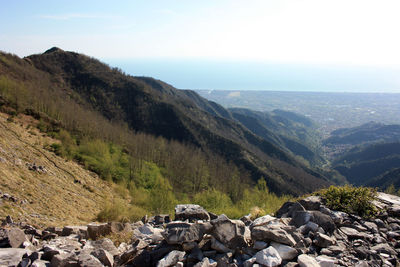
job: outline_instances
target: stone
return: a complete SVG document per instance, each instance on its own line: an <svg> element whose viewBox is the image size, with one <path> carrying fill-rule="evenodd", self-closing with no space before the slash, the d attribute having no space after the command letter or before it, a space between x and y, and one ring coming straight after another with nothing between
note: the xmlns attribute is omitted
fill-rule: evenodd
<svg viewBox="0 0 400 267"><path fill-rule="evenodd" d="M32 262L31 267L46 267L50 266L50 262L42 260L34 260L36 261Z"/></svg>
<svg viewBox="0 0 400 267"><path fill-rule="evenodd" d="M7 229L1 228L0 231L0 248L12 247L13 248L20 248L25 241L27 241L26 235L25 234L21 229L13 227L14 228Z"/></svg>
<svg viewBox="0 0 400 267"><path fill-rule="evenodd" d="M246 216L242 216L239 220L243 221L246 226L250 226L252 223L252 221L250 215L244 215ZM215 218L210 218L213 219L217 219Z"/></svg>
<svg viewBox="0 0 400 267"><path fill-rule="evenodd" d="M273 247L271 246L267 248L260 251L256 253L255 258L256 256L256 262L262 265L270 267L278 266L282 263L282 259L279 254L277 250Z"/></svg>
<svg viewBox="0 0 400 267"><path fill-rule="evenodd" d="M99 240L93 241L88 241L85 245L83 249L91 250L92 251L98 249L103 249L107 251L113 256L115 256L119 254L119 251L111 240L107 238L104 238Z"/></svg>
<svg viewBox="0 0 400 267"><path fill-rule="evenodd" d="M213 237L212 236L211 243L211 248L217 251L217 252L224 253L230 252L231 250L226 246Z"/></svg>
<svg viewBox="0 0 400 267"><path fill-rule="evenodd" d="M96 223L91 223L87 225L87 230L89 238L96 240L100 237L103 236L105 236L111 233L111 229L107 223L98 224Z"/></svg>
<svg viewBox="0 0 400 267"><path fill-rule="evenodd" d="M88 227L86 226L65 226L62 231L62 236L67 236L75 234L81 236L81 238L87 239L88 237Z"/></svg>
<svg viewBox="0 0 400 267"><path fill-rule="evenodd" d="M18 266L18 265L22 259L24 254L28 252L27 251L26 249L18 248L3 248L1 249L0 250L0 266Z"/></svg>
<svg viewBox="0 0 400 267"><path fill-rule="evenodd" d="M164 237L168 244L180 244L200 241L205 233L209 230L210 226L208 224L196 223L177 222L173 222L168 224L166 228L162 233L163 238Z"/></svg>
<svg viewBox="0 0 400 267"><path fill-rule="evenodd" d="M183 221L187 220L192 221L201 220L208 221L210 220L210 216L208 212L205 209L198 205L192 204L183 204L179 205L176 205L175 210L175 220L179 220Z"/></svg>
<svg viewBox="0 0 400 267"><path fill-rule="evenodd" d="M384 253L389 254L393 256L397 256L397 255L396 251L392 248L386 243L382 243L371 247L371 250L377 251L379 253Z"/></svg>
<svg viewBox="0 0 400 267"><path fill-rule="evenodd" d="M163 234L164 230L165 229L155 228L149 224L145 224L145 225L139 227L133 230L133 237L137 239L142 239L150 241L152 243L158 243L165 239L164 238L162 232Z"/></svg>
<svg viewBox="0 0 400 267"><path fill-rule="evenodd" d="M301 267L320 267L320 266L316 259L310 256L305 254L302 254L298 256L298 260L297 261L300 266Z"/></svg>
<svg viewBox="0 0 400 267"><path fill-rule="evenodd" d="M314 244L321 248L326 248L335 244L336 243L334 238L321 233L317 233L316 238L314 242Z"/></svg>
<svg viewBox="0 0 400 267"><path fill-rule="evenodd" d="M298 201L306 210L319 210L322 202L321 201L321 197L319 196L309 196L309 197L302 199Z"/></svg>
<svg viewBox="0 0 400 267"><path fill-rule="evenodd" d="M289 217L293 217L294 213L300 211L306 211L304 207L298 202L294 202L292 206L290 208L288 212Z"/></svg>
<svg viewBox="0 0 400 267"><path fill-rule="evenodd" d="M81 253L78 257L78 262L79 266L96 267L102 267L104 266L97 258L92 255L84 253L83 254Z"/></svg>
<svg viewBox="0 0 400 267"><path fill-rule="evenodd" d="M160 214L162 215L158 215L154 216L154 220L155 224L160 224L169 223L170 221L170 216L167 214Z"/></svg>
<svg viewBox="0 0 400 267"><path fill-rule="evenodd" d="M365 233L360 232L355 229L348 227L340 227L340 231L344 233L348 238L355 239L360 238L364 238L366 237Z"/></svg>
<svg viewBox="0 0 400 267"><path fill-rule="evenodd" d="M112 267L114 263L114 259L112 254L106 250L101 248L100 248L91 252L91 256L92 255L97 258L100 262L106 266L111 267Z"/></svg>
<svg viewBox="0 0 400 267"><path fill-rule="evenodd" d="M250 239L250 233L243 222L239 220L231 220L224 215L220 215L217 219L212 220L211 223L213 225L212 234L216 239L226 246L232 249L246 247L249 239Z"/></svg>
<svg viewBox="0 0 400 267"><path fill-rule="evenodd" d="M196 267L215 267L217 266L217 262L214 262L209 259L210 258L204 257L206 258L202 258L204 259L193 266Z"/></svg>
<svg viewBox="0 0 400 267"><path fill-rule="evenodd" d="M271 215L267 215L260 217L254 220L251 225L250 228L257 227L255 226L260 226L270 223L272 221L276 220L276 217L270 216Z"/></svg>
<svg viewBox="0 0 400 267"><path fill-rule="evenodd" d="M267 225L269 226L263 225L265 226L260 226L254 227L251 231L251 236L253 240L269 241L273 241L284 244L294 247L296 244L296 242L292 236L285 230L284 229L282 225Z"/></svg>
<svg viewBox="0 0 400 267"><path fill-rule="evenodd" d="M268 243L267 243L263 241L255 241L253 247L254 249L259 250L266 249L264 248L268 247Z"/></svg>
<svg viewBox="0 0 400 267"><path fill-rule="evenodd" d="M244 267L251 267L255 265L253 265L256 261L256 257L252 257L252 258L246 260L243 264Z"/></svg>
<svg viewBox="0 0 400 267"><path fill-rule="evenodd" d="M184 259L185 253L186 252L175 250L173 250L166 256L158 262L157 267L164 267L173 266Z"/></svg>
<svg viewBox="0 0 400 267"><path fill-rule="evenodd" d="M323 212L317 211L310 211L310 212L312 215L310 220L315 223L317 224L325 230L323 231L325 231L330 234L336 229L336 226L334 222L330 216L322 213Z"/></svg>
<svg viewBox="0 0 400 267"><path fill-rule="evenodd" d="M316 259L320 266L323 267L333 267L337 266L335 264L335 259L333 258L328 257L324 256L317 256Z"/></svg>
<svg viewBox="0 0 400 267"><path fill-rule="evenodd" d="M78 263L78 259L76 255L72 253L61 253L63 254L58 254L53 257L51 261L51 265L54 266L66 267L79 266Z"/></svg>
<svg viewBox="0 0 400 267"><path fill-rule="evenodd" d="M299 227L309 222L311 218L312 214L308 211L294 211L292 217L291 224L296 225L294 226Z"/></svg>
<svg viewBox="0 0 400 267"><path fill-rule="evenodd" d="M275 214L278 218L281 218L283 216L288 215L289 212L291 207L293 206L294 202L292 202L288 201L290 202L285 202L281 207Z"/></svg>
<svg viewBox="0 0 400 267"><path fill-rule="evenodd" d="M286 261L291 260L297 257L298 253L296 249L286 245L274 242L271 242L271 246L275 248L279 254L282 259Z"/></svg>

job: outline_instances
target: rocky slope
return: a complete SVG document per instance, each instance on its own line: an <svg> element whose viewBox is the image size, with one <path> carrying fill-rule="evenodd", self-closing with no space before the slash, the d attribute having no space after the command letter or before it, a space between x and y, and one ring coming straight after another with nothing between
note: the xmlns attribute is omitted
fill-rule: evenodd
<svg viewBox="0 0 400 267"><path fill-rule="evenodd" d="M0 216L12 215L14 219L22 220L31 224L44 226L74 224L93 221L107 202L112 202L113 198L118 197L110 183L103 181L95 174L86 170L75 162L63 159L45 148L53 143L60 142L39 132L35 126L38 122L30 116L21 115L10 120L8 115L0 113L0 206Z"/></svg>
<svg viewBox="0 0 400 267"><path fill-rule="evenodd" d="M296 202L286 202L274 217L269 215L252 220L247 216L237 220L232 220L223 215L217 216L196 205L178 205L175 209L175 221L170 221L169 215L160 215L131 224L114 223L98 224L93 223L83 226L70 226L62 228L52 227L41 231L25 223L13 223L10 217L6 218L0 231L0 265L18 266L197 266L308 266L399 266L400 246L400 198L379 192L377 200L373 202L380 211L376 218L366 219L353 215L328 209L319 197L311 196ZM129 243L121 243L117 248L108 236L131 236Z"/></svg>

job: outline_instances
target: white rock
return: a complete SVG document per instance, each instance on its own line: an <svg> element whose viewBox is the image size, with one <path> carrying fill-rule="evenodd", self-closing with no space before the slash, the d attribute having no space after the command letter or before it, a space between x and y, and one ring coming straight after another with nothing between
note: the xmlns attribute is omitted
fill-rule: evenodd
<svg viewBox="0 0 400 267"><path fill-rule="evenodd" d="M260 226L267 224L272 221L275 220L276 220L276 218L269 215L265 215L265 216L260 217L256 219L255 219L251 225L251 227Z"/></svg>
<svg viewBox="0 0 400 267"><path fill-rule="evenodd" d="M261 250L267 247L268 245L269 244L263 241L255 241L253 247L253 248L257 250Z"/></svg>
<svg viewBox="0 0 400 267"><path fill-rule="evenodd" d="M317 262L315 258L312 257L305 254L301 254L303 255L298 256L298 263L300 266L301 267L321 267L319 263Z"/></svg>
<svg viewBox="0 0 400 267"><path fill-rule="evenodd" d="M182 261L185 255L185 252L183 251L173 250L175 251L172 251L166 256L158 262L157 267L164 267L173 266L179 262L180 261Z"/></svg>
<svg viewBox="0 0 400 267"><path fill-rule="evenodd" d="M269 267L279 266L282 262L282 258L280 256L278 252L274 247L271 246L267 248L260 251L255 255L256 259L256 262L262 265Z"/></svg>
<svg viewBox="0 0 400 267"><path fill-rule="evenodd" d="M271 246L275 248L278 252L282 260L291 260L297 257L298 253L296 249L286 245L274 242L271 242Z"/></svg>
<svg viewBox="0 0 400 267"><path fill-rule="evenodd" d="M335 265L335 260L336 259L325 256L319 256L317 257L316 258L317 262L319 263L321 267L334 267Z"/></svg>

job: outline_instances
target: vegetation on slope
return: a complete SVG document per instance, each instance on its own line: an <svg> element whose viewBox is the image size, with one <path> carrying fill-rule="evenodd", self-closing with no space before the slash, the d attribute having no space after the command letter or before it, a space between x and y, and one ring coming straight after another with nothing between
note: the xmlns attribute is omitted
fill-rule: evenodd
<svg viewBox="0 0 400 267"><path fill-rule="evenodd" d="M124 200L110 201L98 215L98 220L137 220L146 213L170 212L177 202L193 202L200 203L217 212L222 207L230 207L223 211L233 217L245 214L256 205L266 212L273 207L277 208L288 198L269 193L266 186L262 189L251 185L249 172L213 153L208 153L197 147L143 133L133 132L121 120L107 118L91 107L88 103L61 81L54 84L53 80L62 78L38 70L27 60L21 60L9 54L0 54L0 109L13 116L27 114L36 118L38 128L44 133L59 140L45 146L60 156L77 161L87 168L97 173L105 180L116 184L119 194L125 199L132 199L128 206ZM119 73L118 70L109 69L111 73ZM252 198L256 195L261 197L257 199ZM260 183L265 183L265 179L261 179Z"/></svg>

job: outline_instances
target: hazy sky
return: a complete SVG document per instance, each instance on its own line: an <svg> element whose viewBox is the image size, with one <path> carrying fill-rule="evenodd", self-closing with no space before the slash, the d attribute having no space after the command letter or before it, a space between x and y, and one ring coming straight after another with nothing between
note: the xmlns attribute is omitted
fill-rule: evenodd
<svg viewBox="0 0 400 267"><path fill-rule="evenodd" d="M102 58L199 58L231 60L253 60L275 62L332 63L360 65L400 65L400 37L398 33L400 24L400 1L396 0L249 0L205 0L111 1L99 0L93 1L79 0L58 1L50 0L0 0L0 50L16 53L21 56L42 52L52 46L58 46L66 50L71 50Z"/></svg>
<svg viewBox="0 0 400 267"><path fill-rule="evenodd" d="M400 92L400 36L400 0L394 0L139 0L122 1L90 0L0 0L0 50L23 56L42 52L54 46L70 51L80 52L100 59L114 66L121 67L130 74L152 76L166 81L179 88L250 89L285 90L393 91Z"/></svg>

